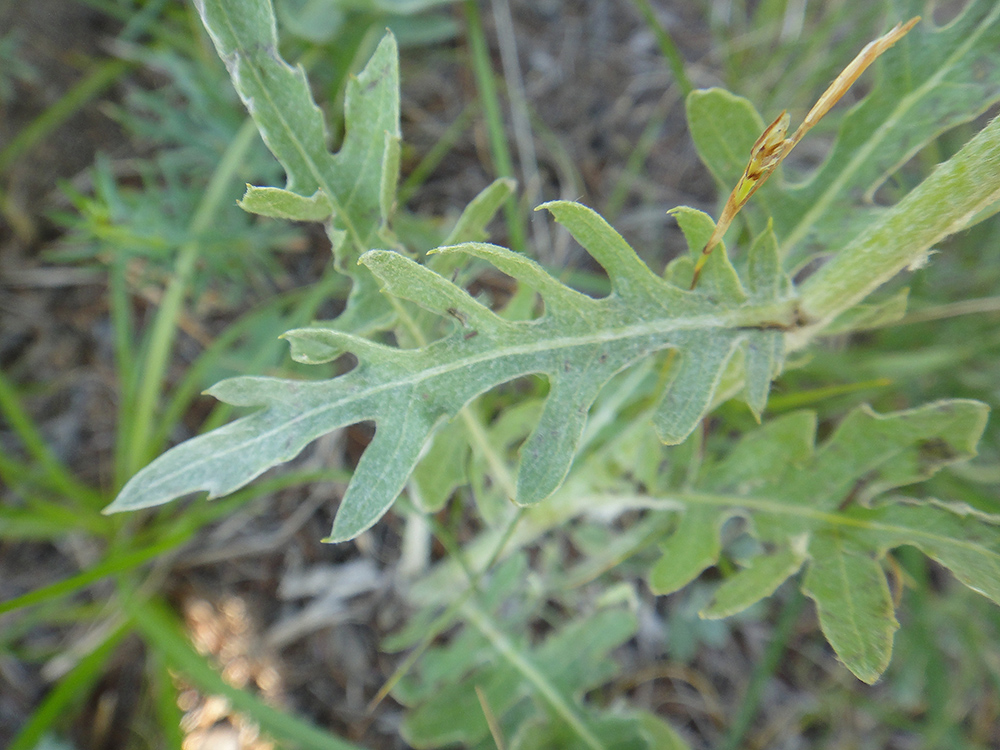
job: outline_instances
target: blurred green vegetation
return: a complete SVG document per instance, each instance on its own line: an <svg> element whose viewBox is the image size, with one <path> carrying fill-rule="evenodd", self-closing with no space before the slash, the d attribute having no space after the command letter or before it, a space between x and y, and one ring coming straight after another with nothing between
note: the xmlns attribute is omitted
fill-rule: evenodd
<svg viewBox="0 0 1000 750"><path fill-rule="evenodd" d="M116 429L106 471L84 475L50 445L31 404L54 387L15 365L0 374L0 501L0 559L8 565L24 549L62 550L69 543L91 551L77 571L24 590L0 604L0 657L37 667L65 654L66 667L10 739L10 750L33 750L67 736L121 645L135 634L145 643L140 713L129 747L179 747L176 672L205 691L220 692L285 747L355 747L289 710L278 711L250 692L226 686L207 657L196 652L163 594L172 561L217 520L302 483L346 480L346 470L285 471L219 502L178 504L126 516L100 516L127 478L176 439L226 422L232 409L202 402L199 392L229 374L299 374L278 334L338 310L348 290L342 277L311 259L296 261L311 241L303 228L247 215L235 203L246 183L275 184L281 173L245 114L191 6L187 3L85 0L120 27L111 57L86 60L83 78L0 149L0 174L21 163L88 102L115 86L122 96L103 105L133 141L135 155L122 162L99 154L84 184L64 183L65 206L50 213L60 237L41 248L46 261L98 269L106 278L108 312L118 393ZM698 582L658 607L669 625L668 660L677 673L697 685L701 654L746 633L765 633L770 643L748 673L742 701L684 723L685 707L664 713L707 747L764 747L794 736L807 747L844 747L863 735L868 747L988 748L1000 726L1000 617L994 605L944 575L925 557L906 547L892 557L902 603L894 660L882 683L868 688L830 669L831 658L803 612L801 596L790 586L731 621L701 621L696 614L707 594ZM926 266L894 284L911 290L905 318L867 332L832 337L798 357L775 384L765 420L803 406L818 412L821 436L855 405L891 412L949 396L998 405L1000 364L1000 225L990 219L946 241ZM502 120L511 87L490 57L478 3L286 0L278 3L284 56L303 63L336 140L341 135L344 82L361 67L388 25L413 57L455 66L475 84L476 99L427 154L410 154L406 195L417 195L464 130L485 123L495 176L515 176ZM848 59L886 24L879 4L793 0L705 2L695 5L712 39L706 76L755 102L764 116L785 109L802 114ZM636 607L633 580L650 563L648 549L637 558L599 522L580 520L534 547L531 570L517 583L497 576L491 586L516 590L517 604L501 620L527 654L531 629L546 630L554 660L572 647L574 612L603 600L586 622L614 620L623 640L640 626L614 607ZM923 494L967 503L984 513L1000 514L1000 427L990 422L975 461L944 470L924 484ZM490 393L477 405L503 458L513 455L545 387L534 380ZM743 405L728 402L717 409L701 434L672 451L669 471L680 484L705 455L724 454L755 422ZM463 565L478 552L461 546L503 502L500 480L482 481L473 493L480 515L457 503L433 518L437 543ZM953 129L925 148L884 187L886 201L904 192L976 132L974 123ZM37 82L38 71L18 57L23 39L13 31L0 38L0 102ZM424 250L444 239L440 219L403 211L397 225L409 249ZM500 230L517 249L530 248L526 208L512 201ZM621 186L639 175L667 114L660 114L637 145ZM220 318L195 349L178 342L199 310ZM653 2L653 15L634 14L653 36L671 38L670 7ZM611 671L605 705L627 702L642 682ZM454 619L431 625L423 612L411 623L422 652ZM798 688L797 703L778 711L768 687L776 676ZM566 548L593 564L570 589L562 565ZM719 568L734 567L748 536L733 532ZM502 643L483 614L466 615L482 627L467 639ZM573 284L598 291L607 285L601 275L577 268ZM26 226L20 208L0 194L4 217L13 229ZM456 668L437 643L421 670ZM602 666L617 641L590 644L590 664ZM604 426L605 434L623 432L636 399ZM496 455L484 449L475 454L479 478L495 469ZM625 187L604 196L613 214L628 203ZM596 692L598 680L570 675L566 684ZM664 737L633 715L629 732ZM837 112L814 133L820 143L836 129ZM619 530L635 535L634 550L652 529L638 525ZM411 716L410 734L445 735L438 725L422 730ZM314 274L306 286L290 270ZM58 634L40 641L28 636L41 631ZM709 707L712 688L700 688Z"/></svg>

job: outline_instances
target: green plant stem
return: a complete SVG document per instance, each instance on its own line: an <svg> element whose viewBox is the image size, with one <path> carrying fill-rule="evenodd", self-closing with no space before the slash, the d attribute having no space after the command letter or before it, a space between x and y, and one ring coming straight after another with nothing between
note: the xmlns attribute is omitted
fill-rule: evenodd
<svg viewBox="0 0 1000 750"><path fill-rule="evenodd" d="M901 319L883 324L878 327L891 327L938 320L967 315L977 315L992 314L1000 312L1000 297L995 296L984 298L970 299L953 302L910 311Z"/></svg>
<svg viewBox="0 0 1000 750"><path fill-rule="evenodd" d="M125 476L129 476L150 460L158 447L151 444L150 437L156 429L154 418L177 330L177 324L189 283L195 269L201 246L198 236L206 231L228 196L228 191L248 149L258 136L254 122L248 117L228 147L214 173L189 227L190 239L179 249L172 279L166 290L151 331L148 350L136 400L125 420L132 423L127 435L129 440L124 468Z"/></svg>
<svg viewBox="0 0 1000 750"><path fill-rule="evenodd" d="M109 309L114 335L114 351L116 372L123 385L135 383L136 364L135 337L127 271L127 262L124 258L110 265L108 284Z"/></svg>
<svg viewBox="0 0 1000 750"><path fill-rule="evenodd" d="M502 114L477 0L465 0L463 5L467 21L471 60L488 128L491 151L496 166L497 176L515 178L514 169L504 130ZM519 211L516 199L512 196L503 205L508 228L510 248L518 252L526 252L526 232L524 220Z"/></svg>
<svg viewBox="0 0 1000 750"><path fill-rule="evenodd" d="M674 41L667 30L656 16L650 0L634 0L635 4L655 37L662 53L670 67L676 82L682 93L682 99L686 97L694 88L684 69L684 61Z"/></svg>
<svg viewBox="0 0 1000 750"><path fill-rule="evenodd" d="M491 736L496 746L497 750L506 750L506 744L503 737L502 728L498 720L491 707L488 703L484 692L480 686L476 685L475 690L483 713L488 725Z"/></svg>
<svg viewBox="0 0 1000 750"><path fill-rule="evenodd" d="M597 750L604 750L605 746L590 730L580 716L551 682L515 645L503 632L496 627L489 616L472 601L468 600L462 605L461 612L468 622L481 632L498 652L505 658L534 686L556 714L562 719L583 742L585 746Z"/></svg>
<svg viewBox="0 0 1000 750"><path fill-rule="evenodd" d="M1000 117L992 121L951 159L943 164L886 214L884 218L849 244L801 286L800 309L806 320L820 328L840 313L852 307L905 268L921 261L933 245L948 236L965 228L978 212L1000 199ZM805 344L806 337L792 336L793 348Z"/></svg>

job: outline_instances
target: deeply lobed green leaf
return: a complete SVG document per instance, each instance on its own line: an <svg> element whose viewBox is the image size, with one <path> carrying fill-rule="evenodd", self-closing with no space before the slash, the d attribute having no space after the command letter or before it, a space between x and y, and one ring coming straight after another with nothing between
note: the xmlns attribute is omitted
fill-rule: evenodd
<svg viewBox="0 0 1000 750"><path fill-rule="evenodd" d="M953 400L882 416L866 408L853 411L822 446L814 448L815 418L808 411L789 414L746 436L723 463L707 471L679 524L663 546L663 555L650 574L650 586L660 594L678 590L716 562L720 554L719 529L728 518L745 516L754 535L769 546L767 554L755 558L724 582L702 616L724 618L770 594L805 563L804 591L817 602L822 630L841 659L862 681L875 682L888 665L896 623L886 577L879 561L889 549L906 544L916 546L952 570L960 580L1000 604L1000 527L968 510L935 502L920 503L885 495L891 490L925 479L946 465L972 457L985 425L988 408L979 402Z"/></svg>
<svg viewBox="0 0 1000 750"><path fill-rule="evenodd" d="M195 0L201 18L240 95L267 146L285 169L288 178L285 188L249 186L241 204L245 210L271 217L303 221L324 221L332 246L336 268L352 278L353 284L346 310L332 326L340 330L367 333L391 327L395 312L377 292L376 280L356 261L369 248L397 244L389 228L399 174L400 145L398 49L393 35L387 32L362 72L347 82L344 105L345 135L337 153L329 152L328 135L322 113L313 100L303 68L290 66L279 54L275 14L270 0Z"/></svg>
<svg viewBox="0 0 1000 750"><path fill-rule="evenodd" d="M473 243L438 250L482 258L542 295L546 313L534 321L511 321L501 318L443 277L395 252L373 250L361 258L388 293L411 301L437 315L461 321L449 336L420 349L397 349L327 328L300 329L286 334L294 349L349 351L359 359L355 370L329 381L308 383L267 378L239 378L221 382L208 392L233 405L267 408L172 449L134 477L125 487L109 511L151 506L196 490L207 490L211 497L230 493L272 466L294 457L308 442L336 428L369 419L375 421L376 435L361 459L338 513L330 539L348 540L368 528L393 504L432 433L475 396L497 385L528 374L543 374L550 382L549 394L537 425L522 447L515 502L531 505L557 490L569 469L584 430L589 407L613 374L663 348L677 349L678 361L653 418L662 440L671 444L684 440L706 411L725 369L739 347L765 352L765 365L747 368L747 392L757 394L757 407L781 361L780 332L772 329L793 316L792 305L777 296L783 285L775 282L750 297L721 253L707 269L705 278L718 280L695 292L684 291L653 275L621 237L596 213L576 203L556 202L545 206L608 271L614 293L595 300L562 285L534 262L498 246ZM773 253L773 243L761 243L759 253ZM778 274L775 261L756 263Z"/></svg>
<svg viewBox="0 0 1000 750"><path fill-rule="evenodd" d="M760 216L772 216L782 255L788 267L797 266L812 256L835 250L868 226L885 210L874 205L873 196L886 179L929 142L951 127L973 120L1000 99L1000 6L992 0L970 0L961 14L944 27L936 27L923 0L893 0L887 3L889 25L924 13L923 19L865 75L876 78L871 94L843 117L833 146L821 165L801 182L773 179L755 194L746 212L758 230L764 227ZM751 147L766 123L748 101L719 89L692 92L687 103L688 118L696 148L724 191L729 192L744 169Z"/></svg>
<svg viewBox="0 0 1000 750"><path fill-rule="evenodd" d="M247 0L238 4L221 0L196 0L196 5L215 46L230 73L231 80L258 127L265 142L288 174L286 189L249 187L244 207L266 215L310 221L330 218L335 257L346 273L355 274L350 262L376 243L379 231L387 225L398 174L399 136L398 54L393 36L387 33L361 74L349 82L345 98L345 120L347 129L339 152L329 153L324 118L313 100L303 68L291 66L280 57L274 14L269 0Z"/></svg>
<svg viewBox="0 0 1000 750"><path fill-rule="evenodd" d="M675 354L651 421L663 443L682 442L705 413L724 379L743 382L743 397L757 416L764 408L770 381L781 370L785 333L802 324L791 283L781 270L780 245L796 248L801 237L822 238L827 217L837 215L857 191L874 190L890 168L966 110L969 98L950 94L954 80L995 62L995 52L984 40L992 37L1000 12L977 0L948 28L925 30L930 62L909 60L904 44L889 57L879 92L846 118L832 156L807 184L773 187L760 198L775 211L775 221L757 236L739 275L722 252L713 254L694 293L686 290L692 275L692 257L679 258L659 279L600 216L579 204L556 201L545 206L606 270L613 292L602 300L587 297L558 282L533 261L504 249L474 241L439 249L427 268L387 249L361 252L385 237L394 191L398 152L398 79L394 44L388 36L347 93L347 134L339 154L328 153L321 115L309 96L304 76L277 56L273 18L265 0L237 19L222 2L206 0L198 6L240 92L290 179L286 189L251 188L245 205L269 215L312 220L327 218L339 261L361 256L349 312L334 324L286 333L297 359L318 363L350 351L359 361L354 371L328 381L308 383L265 378L240 378L222 382L209 392L230 404L264 408L168 452L129 481L109 511L146 507L201 489L214 496L231 492L332 429L370 419L377 427L339 509L330 540L350 539L369 527L391 506L436 430L484 390L525 375L542 374L550 386L537 424L522 447L514 501L530 505L552 494L562 483L581 444L590 407L614 374L655 353L670 348ZM813 447L814 424L807 415L778 420L740 446L706 486L716 500L688 509L650 580L663 593L685 585L720 556L719 528L732 515L747 515L771 551L726 582L706 614L723 617L768 594L806 563L806 591L817 601L824 630L843 659L863 679L874 680L886 665L895 624L878 558L894 545L912 543L949 566L969 585L996 599L996 553L992 528L945 505L871 503L886 491L927 476L942 465L971 455L985 415L980 404L944 402L883 418L871 412L854 412L818 452ZM722 92L693 94L688 107L699 150L720 180L742 167L741 141L754 138L761 121L750 105ZM542 296L545 313L535 320L511 320L497 315L447 278L464 254L488 262ZM389 347L354 335L389 308L373 294L376 279L386 296L424 308L401 338L414 348ZM473 202L453 238L474 237L510 188L498 183ZM715 226L708 215L684 207L673 212L696 255ZM453 323L450 334L424 347L420 333L434 316ZM931 119L904 123L900 115L939 97L944 103ZM435 507L461 477L460 472L434 490ZM880 160L839 159L839 150L881 155ZM994 87L976 78L977 96L996 97Z"/></svg>

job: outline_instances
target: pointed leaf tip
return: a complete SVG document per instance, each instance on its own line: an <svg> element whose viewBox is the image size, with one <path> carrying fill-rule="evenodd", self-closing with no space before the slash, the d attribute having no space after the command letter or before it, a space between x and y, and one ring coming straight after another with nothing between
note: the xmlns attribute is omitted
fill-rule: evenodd
<svg viewBox="0 0 1000 750"><path fill-rule="evenodd" d="M672 296L676 290L666 286L649 269L625 240L599 213L579 203L558 200L545 203L539 207L548 210L557 221L565 226L570 233L580 244L604 269L617 293L625 297L646 296L652 301L661 302L665 296Z"/></svg>
<svg viewBox="0 0 1000 750"><path fill-rule="evenodd" d="M895 617L891 593L882 567L871 555L837 533L817 534L809 543L810 564L803 583L803 592L815 601L819 615L821 629L842 662L862 681L873 685L881 676L890 663L894 634L900 625Z"/></svg>
<svg viewBox="0 0 1000 750"><path fill-rule="evenodd" d="M390 427L384 425L380 428L377 421L375 437L365 450L336 514L331 533L324 541L341 542L353 539L374 525L390 508L403 489L433 428L424 415L411 412L400 422Z"/></svg>

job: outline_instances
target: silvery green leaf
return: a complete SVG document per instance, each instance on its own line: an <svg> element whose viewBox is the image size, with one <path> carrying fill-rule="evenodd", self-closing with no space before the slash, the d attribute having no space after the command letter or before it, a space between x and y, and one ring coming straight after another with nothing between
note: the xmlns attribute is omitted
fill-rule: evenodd
<svg viewBox="0 0 1000 750"><path fill-rule="evenodd" d="M380 244L378 237L388 221L395 182L398 178L399 136L398 54L393 36L386 34L362 72L348 81L345 97L345 135L338 153L330 153L325 120L312 98L303 68L290 66L279 54L274 12L269 0L249 0L236 4L222 0L196 0L196 6L236 89L253 118L266 144L287 172L286 191L333 209L329 231L339 267L351 276L358 274L354 261L366 250ZM244 200L254 209L274 210L271 203L251 191ZM280 198L287 204L293 201L285 195ZM302 202L295 209L306 211Z"/></svg>
<svg viewBox="0 0 1000 750"><path fill-rule="evenodd" d="M950 569L964 583L1000 604L1000 526L964 508L931 501L922 502L885 494L929 477L946 465L971 458L985 426L988 407L975 401L949 400L890 414L878 414L864 406L851 412L824 443L815 447L816 419L810 412L791 413L746 434L723 462L706 468L694 491L678 497L686 507L674 532L658 540L663 556L650 570L649 579L652 590L666 594L690 582L703 570L717 563L721 550L718 533L724 521L737 515L746 518L748 531L765 544L769 551L746 562L745 567L725 580L701 615L712 618L730 616L768 595L805 564L804 591L817 602L822 630L842 661L859 679L874 683L888 665L896 623L881 559L891 548L913 544Z"/></svg>
<svg viewBox="0 0 1000 750"><path fill-rule="evenodd" d="M734 353L749 346L769 347L774 332L760 323L793 311L787 300L753 304L720 253L717 283L708 290L683 291L651 273L625 241L595 212L579 204L555 201L546 207L606 269L614 291L609 296L596 300L566 287L530 259L494 245L470 243L438 250L443 256L459 253L485 260L542 295L546 312L539 318L527 321L502 319L449 280L395 252L375 250L361 258L387 294L413 303L443 318L458 321L448 336L418 349L398 349L329 328L304 328L285 334L297 349L315 358L349 351L359 359L357 368L339 377L318 383L268 378L239 378L219 383L209 393L233 404L264 407L251 415L169 450L129 481L109 511L152 506L203 489L212 497L230 493L274 465L290 459L321 434L366 419L376 422L375 437L363 456L338 512L330 540L348 540L371 526L393 504L433 432L482 391L525 375L540 374L549 380L549 392L534 430L522 446L514 501L529 505L548 497L560 486L577 453L590 407L603 385L624 368L666 348L676 350L676 362L654 414L654 424L662 441L680 443L702 418ZM776 369L756 367L757 377Z"/></svg>

